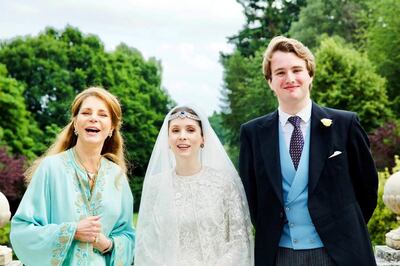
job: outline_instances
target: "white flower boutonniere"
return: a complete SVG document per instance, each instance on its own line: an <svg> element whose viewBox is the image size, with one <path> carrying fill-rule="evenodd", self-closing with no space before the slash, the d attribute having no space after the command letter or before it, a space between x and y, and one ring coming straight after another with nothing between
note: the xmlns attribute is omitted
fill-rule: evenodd
<svg viewBox="0 0 400 266"><path fill-rule="evenodd" d="M322 124L326 127L330 127L331 126L333 122L332 120L327 118L324 118L320 120Z"/></svg>

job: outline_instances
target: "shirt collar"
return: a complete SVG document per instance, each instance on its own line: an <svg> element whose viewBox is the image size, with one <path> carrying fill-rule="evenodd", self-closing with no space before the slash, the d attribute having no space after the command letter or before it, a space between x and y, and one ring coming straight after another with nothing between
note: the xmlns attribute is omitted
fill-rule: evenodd
<svg viewBox="0 0 400 266"><path fill-rule="evenodd" d="M309 99L307 105L295 115L299 116L304 123L308 123L311 117L312 103L311 99ZM288 121L288 118L292 116L294 116L293 115L286 113L279 107L278 108L279 120L281 124L282 127L284 127Z"/></svg>

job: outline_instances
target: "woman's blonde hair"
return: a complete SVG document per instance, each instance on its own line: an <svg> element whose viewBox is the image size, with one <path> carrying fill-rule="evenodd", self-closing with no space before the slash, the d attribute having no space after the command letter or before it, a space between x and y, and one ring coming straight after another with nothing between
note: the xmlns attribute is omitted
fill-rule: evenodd
<svg viewBox="0 0 400 266"><path fill-rule="evenodd" d="M45 157L57 154L69 149L75 146L77 141L77 137L75 134L74 122L84 100L89 97L92 96L96 97L104 101L109 109L111 116L112 127L114 128L112 135L105 140L101 153L103 156L112 161L121 167L124 173L126 173L127 169L124 153L124 145L120 130L122 123L122 112L120 104L116 97L105 89L98 87L91 87L84 90L77 95L71 105L71 120L58 135L55 141L41 157L34 161L32 165L25 173L26 182L29 183L38 166Z"/></svg>

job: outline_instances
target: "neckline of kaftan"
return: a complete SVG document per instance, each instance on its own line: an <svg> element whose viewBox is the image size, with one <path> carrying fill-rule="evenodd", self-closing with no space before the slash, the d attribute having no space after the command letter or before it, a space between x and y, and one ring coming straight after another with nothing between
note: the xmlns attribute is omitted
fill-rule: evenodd
<svg viewBox="0 0 400 266"><path fill-rule="evenodd" d="M74 178L76 182L73 182L77 185L85 207L84 207L87 216L97 215L95 212L95 208L99 205L97 201L101 201L101 197L95 196L94 195L99 192L99 186L104 182L103 177L105 173L106 160L102 156L100 163L98 174L93 187L92 191L90 191L89 179L88 178L85 170L80 167L75 158L72 148L67 151L69 160L73 168L74 174L73 178Z"/></svg>

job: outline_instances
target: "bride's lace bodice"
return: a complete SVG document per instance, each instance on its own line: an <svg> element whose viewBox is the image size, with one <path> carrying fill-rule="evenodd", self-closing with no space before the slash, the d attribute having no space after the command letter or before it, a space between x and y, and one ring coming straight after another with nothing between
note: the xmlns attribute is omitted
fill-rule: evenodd
<svg viewBox="0 0 400 266"><path fill-rule="evenodd" d="M178 265L203 266L207 266L250 265L249 242L248 234L249 230L245 225L242 201L238 189L230 178L208 167L204 167L198 174L191 176L179 176L173 173L173 182L175 197L175 202L178 225L179 237L179 244Z"/></svg>

